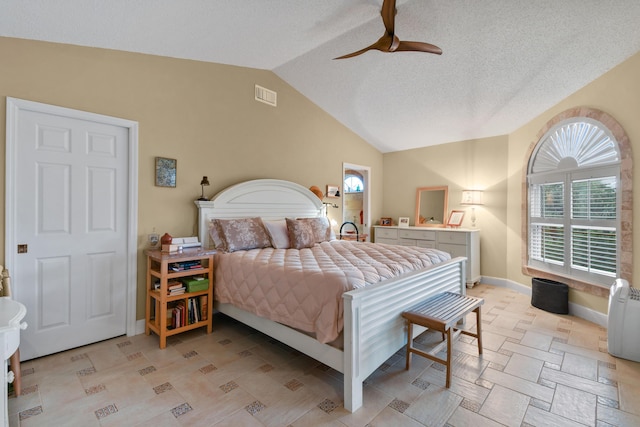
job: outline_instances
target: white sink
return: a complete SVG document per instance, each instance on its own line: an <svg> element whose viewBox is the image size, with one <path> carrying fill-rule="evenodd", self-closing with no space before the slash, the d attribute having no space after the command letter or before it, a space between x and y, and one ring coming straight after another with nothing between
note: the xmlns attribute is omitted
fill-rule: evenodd
<svg viewBox="0 0 640 427"><path fill-rule="evenodd" d="M0 358L6 360L15 352L19 345L20 337L20 330L26 326L26 324L20 324L21 320L26 316L26 309L24 305L7 297L0 297Z"/></svg>

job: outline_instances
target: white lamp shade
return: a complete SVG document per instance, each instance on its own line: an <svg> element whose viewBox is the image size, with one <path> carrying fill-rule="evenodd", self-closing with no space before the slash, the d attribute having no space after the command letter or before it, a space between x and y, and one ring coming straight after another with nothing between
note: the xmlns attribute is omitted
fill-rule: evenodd
<svg viewBox="0 0 640 427"><path fill-rule="evenodd" d="M483 205L483 191L479 190L463 190L462 193L461 205Z"/></svg>

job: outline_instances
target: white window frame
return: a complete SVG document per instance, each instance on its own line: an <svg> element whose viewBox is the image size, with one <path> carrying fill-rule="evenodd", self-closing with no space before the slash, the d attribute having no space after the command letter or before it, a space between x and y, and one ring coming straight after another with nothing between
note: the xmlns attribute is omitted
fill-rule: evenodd
<svg viewBox="0 0 640 427"><path fill-rule="evenodd" d="M619 274L620 270L620 238L621 234L620 207L620 197L616 197L616 218L612 220L589 220L572 218L572 182L588 179L615 177L617 189L620 185L620 169L618 165L613 166L581 168L554 172L531 175L528 180L528 190L531 197L531 189L537 185L563 183L563 217L554 217L534 216L533 202L530 198L528 213L529 243L529 266L556 274L564 275L608 287ZM591 229L603 228L615 231L616 237L615 273L599 273L586 271L573 265L573 232L574 227L585 227ZM562 227L564 239L564 257L562 262L551 260L539 259L532 247L534 243L531 233L533 225L540 225Z"/></svg>
<svg viewBox="0 0 640 427"><path fill-rule="evenodd" d="M541 271L550 275L605 287L609 287L616 277L622 277L621 256L622 223L621 190L623 182L621 172L621 151L618 141L610 130L599 121L589 118L576 116L569 119L555 122L541 138L529 158L526 181L526 245L527 253L525 270ZM564 132L566 127L579 122L586 122L603 130L614 144L608 148L617 152L617 156L606 156L601 160L580 166L578 160L559 158L558 154L563 151L561 147L555 146L549 136ZM576 227L587 227L595 229L603 227L614 231L616 236L615 272L599 273L572 266L573 253L572 231ZM600 177L616 177L616 218L612 220L589 220L572 218L572 182L587 179L596 179ZM563 183L563 217L535 216L533 211L535 207L531 198L534 186L553 183ZM541 253L532 238L532 227L540 225L562 227L563 234L564 256L562 261L537 256ZM536 169L543 171L533 172L539 154L544 167Z"/></svg>

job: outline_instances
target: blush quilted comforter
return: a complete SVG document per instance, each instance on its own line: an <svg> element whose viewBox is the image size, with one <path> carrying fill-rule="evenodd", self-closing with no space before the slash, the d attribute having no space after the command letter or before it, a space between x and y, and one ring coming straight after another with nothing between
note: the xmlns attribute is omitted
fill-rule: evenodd
<svg viewBox="0 0 640 427"><path fill-rule="evenodd" d="M343 293L355 289L403 275L450 259L449 254L435 249L335 240L316 244L312 248L297 249L282 249L266 248L217 254L215 266L215 297L218 302L227 303L260 316L315 335L320 342L327 343L337 338L343 327Z"/></svg>

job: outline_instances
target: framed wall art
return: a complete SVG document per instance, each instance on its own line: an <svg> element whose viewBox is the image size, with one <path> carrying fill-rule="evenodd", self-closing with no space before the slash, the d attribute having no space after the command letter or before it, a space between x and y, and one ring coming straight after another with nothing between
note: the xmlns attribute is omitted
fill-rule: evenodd
<svg viewBox="0 0 640 427"><path fill-rule="evenodd" d="M162 187L176 187L177 159L172 159L160 157L155 157L155 185Z"/></svg>
<svg viewBox="0 0 640 427"><path fill-rule="evenodd" d="M327 185L326 196L328 198L338 198L340 197L339 192L339 186L335 185Z"/></svg>
<svg viewBox="0 0 640 427"><path fill-rule="evenodd" d="M465 212L461 210L452 210L450 214L446 225L450 227L460 227L462 223L464 216Z"/></svg>

